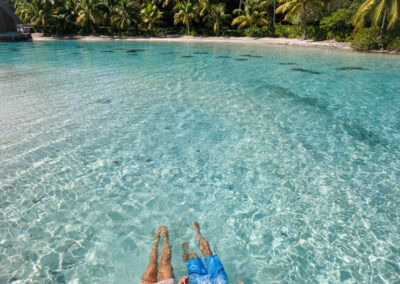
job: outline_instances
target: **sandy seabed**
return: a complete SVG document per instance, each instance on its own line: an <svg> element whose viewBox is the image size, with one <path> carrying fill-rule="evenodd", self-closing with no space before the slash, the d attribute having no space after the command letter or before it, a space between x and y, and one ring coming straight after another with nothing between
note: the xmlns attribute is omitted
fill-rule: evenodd
<svg viewBox="0 0 400 284"><path fill-rule="evenodd" d="M116 37L108 36L73 36L51 37L45 37L41 34L32 34L33 41L43 41L66 40L93 41L137 41L160 42L185 42L208 43L230 43L247 44L268 45L272 44L292 46L326 48L347 50L351 50L349 43L343 42L338 42L334 40L317 41L311 40L290 39L286 38L274 38L268 37L262 38L240 37L205 37L183 36L148 37L126 37L114 36Z"/></svg>

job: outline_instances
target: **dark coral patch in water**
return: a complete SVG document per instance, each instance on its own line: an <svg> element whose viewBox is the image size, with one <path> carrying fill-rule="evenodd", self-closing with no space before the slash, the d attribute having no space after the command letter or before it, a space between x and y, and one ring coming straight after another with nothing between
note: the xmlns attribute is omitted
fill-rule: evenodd
<svg viewBox="0 0 400 284"><path fill-rule="evenodd" d="M217 58L232 58L229 56L217 56Z"/></svg>
<svg viewBox="0 0 400 284"><path fill-rule="evenodd" d="M192 58L193 56L188 55L186 56L182 56L182 58Z"/></svg>
<svg viewBox="0 0 400 284"><path fill-rule="evenodd" d="M368 70L368 69L360 67L348 66L350 67L345 67L337 68L336 70L344 71L345 70Z"/></svg>
<svg viewBox="0 0 400 284"><path fill-rule="evenodd" d="M79 55L81 53L77 52L74 52L71 54L75 55Z"/></svg>
<svg viewBox="0 0 400 284"><path fill-rule="evenodd" d="M278 63L281 65L298 65L295 63L290 62L288 63Z"/></svg>
<svg viewBox="0 0 400 284"><path fill-rule="evenodd" d="M74 48L80 49L84 47L81 46L77 46Z"/></svg>
<svg viewBox="0 0 400 284"><path fill-rule="evenodd" d="M314 74L321 74L321 73L316 71L300 68L293 68L290 70L294 71L307 73Z"/></svg>
<svg viewBox="0 0 400 284"><path fill-rule="evenodd" d="M252 55L248 54L243 54L239 56L243 57L252 57Z"/></svg>
<svg viewBox="0 0 400 284"><path fill-rule="evenodd" d="M21 50L16 48L15 48L10 48L9 50L14 52L18 52Z"/></svg>
<svg viewBox="0 0 400 284"><path fill-rule="evenodd" d="M160 55L165 55L176 54L174 52L161 52Z"/></svg>
<svg viewBox="0 0 400 284"><path fill-rule="evenodd" d="M388 146L389 144L388 142L383 139L377 134L364 128L361 126L351 122L343 123L343 127L346 133L355 139L364 143L372 147L377 145L379 144L383 146Z"/></svg>
<svg viewBox="0 0 400 284"><path fill-rule="evenodd" d="M146 51L143 49L132 49L130 50L125 51L128 53L133 53L137 52Z"/></svg>
<svg viewBox="0 0 400 284"><path fill-rule="evenodd" d="M242 58L238 58L240 59L235 59L235 61L248 61L248 59Z"/></svg>
<svg viewBox="0 0 400 284"><path fill-rule="evenodd" d="M103 51L100 52L107 53L113 53L113 51L107 50Z"/></svg>

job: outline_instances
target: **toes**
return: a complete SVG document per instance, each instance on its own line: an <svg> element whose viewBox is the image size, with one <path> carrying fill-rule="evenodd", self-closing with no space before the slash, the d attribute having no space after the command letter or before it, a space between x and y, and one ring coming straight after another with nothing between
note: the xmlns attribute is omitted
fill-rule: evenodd
<svg viewBox="0 0 400 284"><path fill-rule="evenodd" d="M182 247L185 253L186 252L188 251L188 244L189 246L188 241L185 241L182 245Z"/></svg>
<svg viewBox="0 0 400 284"><path fill-rule="evenodd" d="M193 222L192 224L195 230L198 231L200 230L199 225L197 222Z"/></svg>

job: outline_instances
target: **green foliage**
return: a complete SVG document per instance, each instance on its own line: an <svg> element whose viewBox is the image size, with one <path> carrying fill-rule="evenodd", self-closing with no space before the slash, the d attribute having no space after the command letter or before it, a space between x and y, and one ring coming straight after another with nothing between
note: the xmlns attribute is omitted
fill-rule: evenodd
<svg viewBox="0 0 400 284"><path fill-rule="evenodd" d="M147 29L150 33L153 33L153 29L154 25L162 23L163 12L161 12L158 8L156 4L152 4L149 0L147 3L141 11L140 14L141 14L143 23L146 25Z"/></svg>
<svg viewBox="0 0 400 284"><path fill-rule="evenodd" d="M292 25L288 25L278 24L276 25L275 26L275 35L279 37L294 38L300 38L303 36L304 32L303 27ZM313 40L322 40L326 39L326 30L318 26L315 26L311 25L306 27L306 32L309 38Z"/></svg>
<svg viewBox="0 0 400 284"><path fill-rule="evenodd" d="M351 10L347 9L339 9L328 16L323 18L320 22L320 27L327 31L327 39L334 39L339 41L343 41L350 37L353 31L352 24L352 20L353 14Z"/></svg>
<svg viewBox="0 0 400 284"><path fill-rule="evenodd" d="M327 36L326 30L317 25L316 26L312 25L310 25L306 27L306 33L310 39L318 41L323 40L325 40ZM302 27L301 29L303 29Z"/></svg>
<svg viewBox="0 0 400 284"><path fill-rule="evenodd" d="M292 38L296 38L300 36L301 36L301 32L299 28L293 25L289 25L277 24L275 26L275 35L279 37Z"/></svg>
<svg viewBox="0 0 400 284"><path fill-rule="evenodd" d="M354 17L354 24L357 29L363 27L365 27L368 20L372 23L373 26L381 26L380 34L381 32L381 35L386 24L388 30L393 30L396 25L400 19L400 13L399 9L400 7L399 0L366 0L360 7L357 11Z"/></svg>
<svg viewBox="0 0 400 284"><path fill-rule="evenodd" d="M246 36L250 36L252 32L252 37L270 37L274 35L274 28L271 26L264 26L260 27L256 27L251 31L250 27L244 30L244 35Z"/></svg>
<svg viewBox="0 0 400 284"><path fill-rule="evenodd" d="M174 16L174 24L176 25L180 23L186 25L187 31L187 35L190 35L190 28L192 24L193 21L197 20L197 16L196 9L197 11L197 6L189 0L183 0L182 2L178 1L174 9L178 11L176 12Z"/></svg>
<svg viewBox="0 0 400 284"><path fill-rule="evenodd" d="M279 2L283 4L275 10L279 14L281 13L286 15L284 19L286 21L288 21L290 17L296 16L300 15L300 22L303 27L303 38L306 38L306 31L307 31L306 27L309 20L308 15L309 11L314 7L323 7L325 4L323 0L279 0Z"/></svg>
<svg viewBox="0 0 400 284"><path fill-rule="evenodd" d="M390 40L390 42L388 44L387 48L388 50L400 52L400 36L398 36Z"/></svg>
<svg viewBox="0 0 400 284"><path fill-rule="evenodd" d="M121 31L125 31L130 27L132 23L137 22L135 15L137 14L137 8L135 4L134 6L134 2L127 0L120 0L113 8L112 10L111 23L116 29Z"/></svg>
<svg viewBox="0 0 400 284"><path fill-rule="evenodd" d="M239 16L235 18L232 22L232 26L237 25L239 29L240 29L249 25L250 29L249 36L253 36L255 27L267 25L269 23L269 19L267 15L268 14L265 10L267 3L266 1L256 0L248 0L245 2L245 6L244 10L240 9L237 9L232 12L235 14L239 14Z"/></svg>
<svg viewBox="0 0 400 284"><path fill-rule="evenodd" d="M37 28L37 29L42 31L46 34L49 30L49 26L51 25L54 20L55 9L54 8L54 2L47 0L18 0L16 3L16 15L18 15L23 23L34 24Z"/></svg>
<svg viewBox="0 0 400 284"><path fill-rule="evenodd" d="M320 22L320 26L328 31L330 31L335 32L344 28L348 28L352 26L352 22L353 12L348 9L338 9L329 16L323 18Z"/></svg>
<svg viewBox="0 0 400 284"><path fill-rule="evenodd" d="M105 15L101 8L104 5L106 5L105 1L101 0L76 0L75 10L77 14L76 24L82 27L90 27L90 29L93 33L95 30L95 25L101 24L105 19Z"/></svg>
<svg viewBox="0 0 400 284"><path fill-rule="evenodd" d="M380 31L378 27L372 27L368 28L362 28L356 31L351 42L351 46L356 50L363 51L374 50L378 49L380 44L382 43L380 39L379 40L379 35Z"/></svg>
<svg viewBox="0 0 400 284"><path fill-rule="evenodd" d="M221 27L221 26L232 16L226 13L225 12L225 4L221 3L217 4L212 4L210 8L209 13L205 18L206 21L213 26L213 29L217 36L219 36Z"/></svg>

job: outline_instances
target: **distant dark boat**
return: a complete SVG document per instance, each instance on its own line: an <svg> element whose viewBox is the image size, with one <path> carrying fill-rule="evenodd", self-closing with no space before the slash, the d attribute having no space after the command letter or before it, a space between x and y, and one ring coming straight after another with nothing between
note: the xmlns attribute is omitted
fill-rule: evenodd
<svg viewBox="0 0 400 284"><path fill-rule="evenodd" d="M29 25L23 25L10 8L1 0L0 1L0 41L23 41L32 39L30 34L31 26Z"/></svg>

